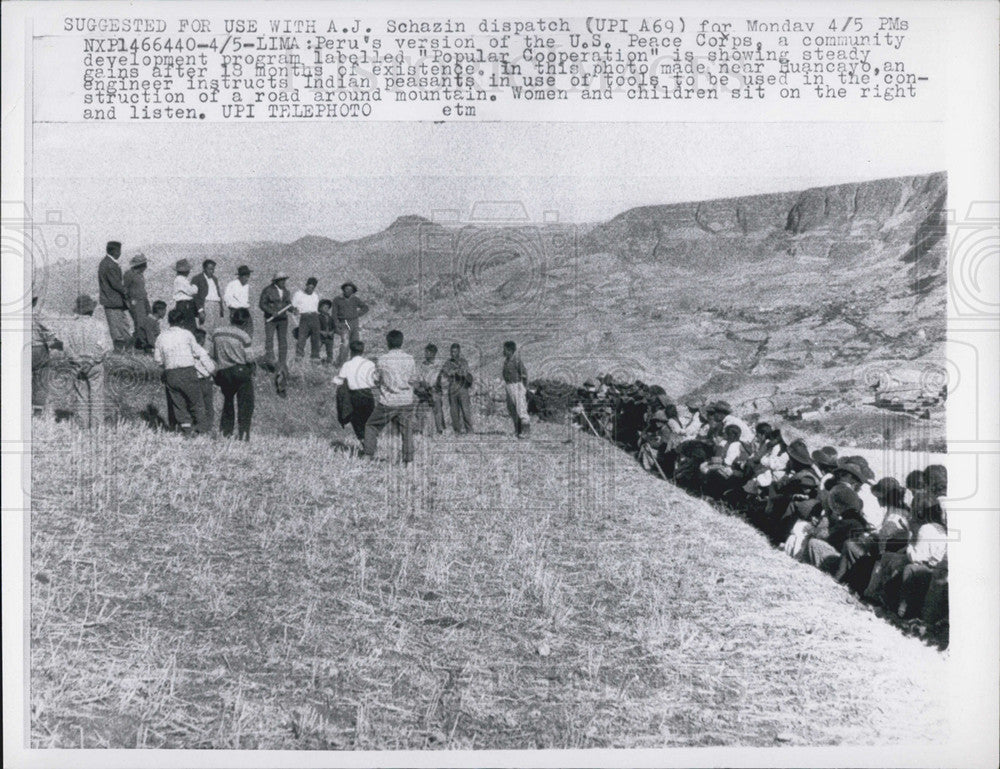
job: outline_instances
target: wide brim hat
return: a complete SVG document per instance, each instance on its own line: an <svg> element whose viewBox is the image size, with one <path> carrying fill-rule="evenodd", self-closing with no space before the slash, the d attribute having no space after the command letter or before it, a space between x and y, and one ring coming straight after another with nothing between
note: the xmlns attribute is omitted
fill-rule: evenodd
<svg viewBox="0 0 1000 769"><path fill-rule="evenodd" d="M805 442L801 439L796 439L787 445L787 453L789 457L801 464L808 465L812 464L812 458Z"/></svg>
<svg viewBox="0 0 1000 769"><path fill-rule="evenodd" d="M811 457L814 463L821 469L825 471L831 471L837 468L838 456L837 451L833 447L827 446L812 452Z"/></svg>
<svg viewBox="0 0 1000 769"><path fill-rule="evenodd" d="M287 279L289 278L289 273L280 270L275 272L272 278L272 282L276 282L280 280Z"/></svg>
<svg viewBox="0 0 1000 769"><path fill-rule="evenodd" d="M857 463L842 459L838 461L837 470L849 474L861 483L865 483L868 479L868 478L865 472Z"/></svg>
<svg viewBox="0 0 1000 769"><path fill-rule="evenodd" d="M138 253L130 259L130 265L134 267L137 266L146 265L147 263L146 257L142 253Z"/></svg>
<svg viewBox="0 0 1000 769"><path fill-rule="evenodd" d="M863 472L865 481L870 481L875 479L875 474L868 462L863 456L857 455L845 456L844 461L857 465L861 470Z"/></svg>
<svg viewBox="0 0 1000 769"><path fill-rule="evenodd" d="M359 290L356 284L350 281L346 281L341 286L342 291L348 287L352 288L356 292Z"/></svg>
<svg viewBox="0 0 1000 769"><path fill-rule="evenodd" d="M237 276L246 275L250 275L253 271L246 265L242 265L238 267L237 272Z"/></svg>
<svg viewBox="0 0 1000 769"><path fill-rule="evenodd" d="M179 273L191 271L191 264L186 258L182 258L176 262L174 267L175 271Z"/></svg>

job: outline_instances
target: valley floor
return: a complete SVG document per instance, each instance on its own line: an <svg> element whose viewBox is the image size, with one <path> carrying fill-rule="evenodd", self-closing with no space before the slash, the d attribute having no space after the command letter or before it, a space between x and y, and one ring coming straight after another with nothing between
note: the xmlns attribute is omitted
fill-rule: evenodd
<svg viewBox="0 0 1000 769"><path fill-rule="evenodd" d="M593 437L552 425L537 424L531 442L516 442L500 417L485 417L481 435L420 441L415 463L404 469L392 439L381 449L390 461L367 463L330 445L330 436L285 437L261 431L250 445L155 434L140 424L123 424L95 436L44 418L33 422L31 549L31 741L35 747L332 748L355 749L834 745L945 741L948 656L900 634L825 575L774 550L750 527L642 471L632 458Z"/></svg>

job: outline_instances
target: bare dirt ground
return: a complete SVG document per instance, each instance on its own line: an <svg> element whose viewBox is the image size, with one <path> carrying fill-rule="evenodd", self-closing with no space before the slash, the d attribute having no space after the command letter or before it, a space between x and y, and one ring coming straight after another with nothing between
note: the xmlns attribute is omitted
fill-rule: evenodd
<svg viewBox="0 0 1000 769"><path fill-rule="evenodd" d="M155 434L140 424L125 424L95 437L50 420L35 420L31 536L31 740L35 746L235 748L492 748L893 743L947 738L944 696L948 657L889 627L828 577L771 549L757 531L643 472L631 458L586 435L540 424L530 444L515 442L499 417L481 417L481 436L421 441L415 466L402 468L394 439L387 442L388 463L366 464L329 444L344 436L291 398L284 419L312 427L285 438L264 426L249 445Z"/></svg>

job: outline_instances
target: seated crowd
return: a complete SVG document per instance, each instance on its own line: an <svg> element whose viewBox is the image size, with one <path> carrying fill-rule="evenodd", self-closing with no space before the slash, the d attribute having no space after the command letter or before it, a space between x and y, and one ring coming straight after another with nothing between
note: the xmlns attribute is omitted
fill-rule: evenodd
<svg viewBox="0 0 1000 769"><path fill-rule="evenodd" d="M636 454L644 467L690 491L722 501L743 514L789 556L827 572L865 600L885 608L904 620L919 620L931 627L947 622L947 527L942 500L947 494L947 470L942 464L911 472L902 483L890 476L878 479L862 455L840 456L833 446L810 451L803 439L786 441L779 427L761 420L751 428L725 401L706 402L700 397L687 398L680 408L660 386L615 382L610 375L586 382L578 392L574 415L580 426Z"/></svg>

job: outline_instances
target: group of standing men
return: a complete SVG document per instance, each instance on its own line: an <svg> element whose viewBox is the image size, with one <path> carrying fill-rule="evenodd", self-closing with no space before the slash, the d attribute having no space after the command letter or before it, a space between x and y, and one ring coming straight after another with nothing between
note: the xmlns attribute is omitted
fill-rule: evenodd
<svg viewBox="0 0 1000 769"><path fill-rule="evenodd" d="M336 378L338 419L342 425L350 424L362 446L361 455L373 458L376 454L378 435L388 424L396 424L402 439L402 457L404 464L411 463L414 454L413 433L429 431L428 410L433 417L434 427L439 435L445 431L444 396L448 399L452 428L456 434L474 433L470 393L474 378L457 342L451 345L449 358L442 364L437 363L437 346L431 342L425 346L423 360L418 368L412 356L402 350L403 332L393 329L386 336L387 351L373 361L365 356L365 343L359 339L351 340L349 346L351 357L341 366ZM530 430L527 402L527 371L512 340L503 343L504 364L502 370L508 408L517 438L528 438Z"/></svg>
<svg viewBox="0 0 1000 769"><path fill-rule="evenodd" d="M310 358L319 362L321 348L326 350L326 363L339 365L348 358L348 342L360 338L360 318L369 311L368 305L357 296L357 286L349 281L341 285L342 296L323 300L317 292L318 279L310 276L302 290L291 293L287 287L288 274L278 270L260 294L258 306L263 315L265 334L265 357L275 366L287 365L289 327L293 318L298 321L296 355L304 358L306 342L310 344ZM133 347L151 354L158 334L168 327L166 301L150 302L145 283L147 259L141 252L133 256L126 271L121 268L121 242L111 241L98 268L99 302L103 308L115 351L123 352ZM217 263L209 258L202 263L202 271L192 277L192 264L183 257L175 263L171 297L175 308L183 312L182 326L193 333L199 328L210 334L238 309L251 310L250 283L252 271L248 265L239 265L235 277L222 290L216 273ZM252 336L254 325L251 313L246 332Z"/></svg>
<svg viewBox="0 0 1000 769"><path fill-rule="evenodd" d="M145 282L147 259L141 252L131 257L128 271L121 270L121 242L109 241L98 269L99 304L104 310L104 322L93 316L98 304L86 293L77 298L74 317L57 339L35 316L32 339L33 403L36 413L44 409L46 390L45 375L50 349L63 349L73 374L78 406L88 427L94 422L103 403L104 361L109 352L139 350L151 354L164 371L169 424L185 432L204 433L212 430L214 386L221 388L224 400L220 432L248 440L254 405L253 381L255 366L251 351L254 330L250 292L251 268L241 264L234 278L221 290L214 260L206 259L195 277L188 259L175 262L171 310L163 300L150 302ZM438 365L436 344L427 344L419 370L412 356L402 351L402 331L392 331L386 338L388 351L374 362L364 357L365 346L360 337L360 320L370 309L357 295L357 286L348 280L341 287L342 296L323 300L316 291L318 280L310 276L303 289L291 294L287 287L288 274L278 270L260 294L258 306L263 314L266 360L280 371L286 367L290 319L297 319L296 357L304 357L307 341L312 361L337 365L341 424L351 424L367 455L374 455L379 431L395 422L404 438L404 462L413 459L413 418L418 432L426 431L429 414L438 433L445 431L444 399L448 402L452 428L458 435L475 431L470 394L474 379L458 343L451 345L449 358ZM517 437L528 437L527 372L513 341L503 344L504 362L502 372L508 407Z"/></svg>

